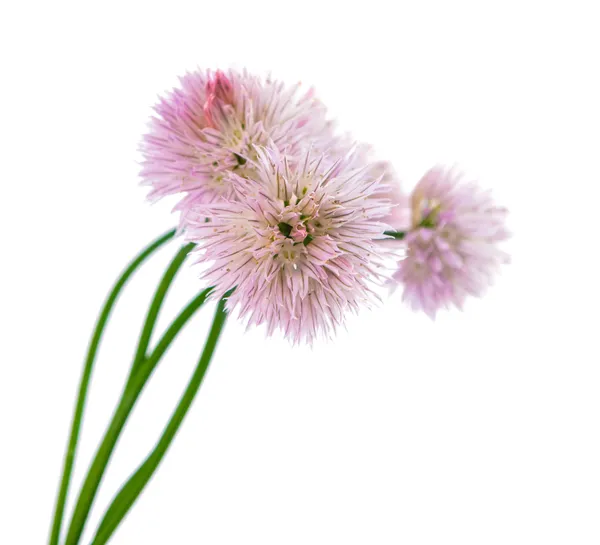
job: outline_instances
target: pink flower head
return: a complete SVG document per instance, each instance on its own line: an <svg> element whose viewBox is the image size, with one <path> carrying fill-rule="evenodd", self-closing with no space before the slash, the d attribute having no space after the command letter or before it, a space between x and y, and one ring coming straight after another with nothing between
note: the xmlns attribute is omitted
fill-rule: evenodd
<svg viewBox="0 0 600 545"><path fill-rule="evenodd" d="M236 180L254 176L255 146L276 146L287 154L291 164L303 155L307 143L312 143L313 149L323 151L329 148L333 139L333 126L326 118L325 109L311 91L298 95L300 84L288 88L279 82L229 70L226 74L220 71L214 73L203 71L190 72L180 79L180 87L175 89L155 106L156 116L151 119L149 131L144 137L141 148L144 158L141 171L142 183L151 187L149 199L156 200L168 195L181 194L183 198L175 208L181 211L181 227L185 229L187 212L195 205L233 199L237 194L234 186Z"/></svg>
<svg viewBox="0 0 600 545"><path fill-rule="evenodd" d="M415 310L423 310L433 319L438 309L452 305L462 308L467 295L480 296L493 281L493 277L501 264L508 262L508 255L498 248L498 243L507 239L509 235L505 227L506 209L495 206L488 192L483 191L474 183L464 183L461 175L451 170L438 166L427 172L417 185L412 194L412 227L405 236L406 254L393 278L404 286L403 299Z"/></svg>
<svg viewBox="0 0 600 545"><path fill-rule="evenodd" d="M314 157L307 153L302 163L291 164L274 150L255 149L255 178L239 179L236 185L237 199L198 206L190 216L187 238L196 242L199 261L207 265L203 277L214 287L213 296L218 297L235 288L227 303L229 309L238 308L240 316L250 325L267 324L269 335L277 328L294 342L306 341L310 343L320 334L328 334L342 323L347 310L355 311L373 297L372 282L382 279L376 269L383 257L377 240L384 237L385 225L380 221L389 211L389 200L380 197L381 182L368 167L353 168L351 156L326 167L322 156Z"/></svg>

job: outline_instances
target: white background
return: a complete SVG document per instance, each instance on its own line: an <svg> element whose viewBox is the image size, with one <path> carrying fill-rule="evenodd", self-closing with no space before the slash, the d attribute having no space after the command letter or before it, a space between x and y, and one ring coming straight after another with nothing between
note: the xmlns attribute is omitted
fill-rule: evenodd
<svg viewBox="0 0 600 545"><path fill-rule="evenodd" d="M314 86L343 126L393 161L408 190L435 161L458 161L510 209L512 262L485 299L470 302L464 312L443 313L435 323L406 309L395 295L381 308L352 319L333 343L293 349L286 342L230 321L201 391L162 467L113 539L114 545L150 544L271 545L430 544L600 544L600 381L598 339L598 205L600 122L598 71L598 19L593 2L265 2L6 2L0 10L0 210L2 258L0 290L0 544L42 544L46 539L83 355L101 302L123 265L146 243L175 223L170 202L149 207L138 184L137 145L158 94L172 87L187 68L237 66ZM213 309L207 309L187 328L153 378L119 444L85 535L87 545L107 501L156 440L195 363ZM145 267L129 286L110 324L94 377L75 476L78 485L118 396L152 290L175 247L174 243ZM161 315L161 328L201 286L192 269L183 269Z"/></svg>

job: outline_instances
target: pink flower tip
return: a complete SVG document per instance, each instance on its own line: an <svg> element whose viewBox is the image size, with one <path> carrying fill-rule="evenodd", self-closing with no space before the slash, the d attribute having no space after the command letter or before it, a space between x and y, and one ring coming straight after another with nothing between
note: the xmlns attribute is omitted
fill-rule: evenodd
<svg viewBox="0 0 600 545"><path fill-rule="evenodd" d="M214 95L218 99L226 103L233 103L233 86L229 78L220 70L218 70L213 78L208 80L206 86L206 92L207 96Z"/></svg>
<svg viewBox="0 0 600 545"><path fill-rule="evenodd" d="M290 235L292 239L296 242L303 242L306 238L308 233L307 232L306 227L302 224L298 224L292 228Z"/></svg>
<svg viewBox="0 0 600 545"><path fill-rule="evenodd" d="M233 86L230 80L222 71L218 70L213 78L210 78L206 83L206 101L203 107L204 114L208 125L215 127L215 122L214 118L215 114L215 110L225 105L232 104L234 99L233 90Z"/></svg>

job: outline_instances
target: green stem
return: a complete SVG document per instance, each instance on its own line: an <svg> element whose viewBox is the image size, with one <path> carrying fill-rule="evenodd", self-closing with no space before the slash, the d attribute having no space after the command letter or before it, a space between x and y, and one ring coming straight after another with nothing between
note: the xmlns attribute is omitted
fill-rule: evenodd
<svg viewBox="0 0 600 545"><path fill-rule="evenodd" d="M189 244L179 250L164 274L154 296L146 317L133 363L122 397L89 469L77 499L65 541L65 545L76 545L79 541L100 483L118 439L127 419L153 368L158 360L154 361L153 366L145 357L147 347L166 293L193 245ZM150 368L150 372L138 373L138 370Z"/></svg>
<svg viewBox="0 0 600 545"><path fill-rule="evenodd" d="M398 240L403 240L406 234L405 232L395 231L385 231L384 234L388 236L390 236Z"/></svg>
<svg viewBox="0 0 600 545"><path fill-rule="evenodd" d="M140 253L128 266L123 272L113 287L106 300L96 324L88 349L83 371L80 381L78 394L73 416L68 444L64 459L61 481L59 487L49 541L49 545L58 545L66 501L67 499L78 442L83 414L85 407L89 384L98 348L108 319L121 291L130 278L146 259L175 235L175 230L171 230L153 242Z"/></svg>
<svg viewBox="0 0 600 545"><path fill-rule="evenodd" d="M227 315L224 309L224 298L218 305L210 332L201 357L186 389L154 449L116 495L104 516L99 526L92 545L104 545L110 538L122 520L134 503L157 469L172 442L200 387L212 357L225 322Z"/></svg>
<svg viewBox="0 0 600 545"><path fill-rule="evenodd" d="M156 291L147 313L146 319L140 335L134 360L130 373L130 379L138 368L146 358L147 351L157 318L167 292L180 268L190 252L196 244L191 243L182 247L173 259L165 273Z"/></svg>

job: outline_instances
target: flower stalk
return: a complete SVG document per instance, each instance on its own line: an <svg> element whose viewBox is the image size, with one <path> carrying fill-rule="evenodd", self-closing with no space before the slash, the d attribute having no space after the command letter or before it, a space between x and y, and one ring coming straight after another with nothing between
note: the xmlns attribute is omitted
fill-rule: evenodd
<svg viewBox="0 0 600 545"><path fill-rule="evenodd" d="M222 298L217 307L212 325L203 351L197 366L172 416L155 447L117 494L105 514L97 530L96 535L91 545L103 545L108 541L149 481L161 462L181 425L201 385L215 350L219 338L226 320L227 314L224 308L226 302Z"/></svg>
<svg viewBox="0 0 600 545"><path fill-rule="evenodd" d="M88 349L81 378L72 422L68 444L64 458L62 475L59 487L49 540L49 545L58 545L60 538L60 533L76 454L83 415L85 408L90 381L98 349L108 320L122 290L132 276L145 261L156 251L175 236L174 228L157 239L140 252L126 268L116 282L107 298L97 321Z"/></svg>
<svg viewBox="0 0 600 545"><path fill-rule="evenodd" d="M402 231L385 231L384 234L388 236L392 237L397 240L402 240L406 237L406 233Z"/></svg>
<svg viewBox="0 0 600 545"><path fill-rule="evenodd" d="M181 323L179 328L173 332L169 331L170 335L168 343L160 343L150 357L146 357L146 351L161 307L167 292L175 277L193 246L189 244L179 250L164 274L152 300L140 337L128 380L116 410L92 462L80 491L66 536L65 545L77 545L85 526L91 508L101 481L111 456L125 424L139 396L155 367L175 336L186 322ZM204 297L208 295L207 289Z"/></svg>

